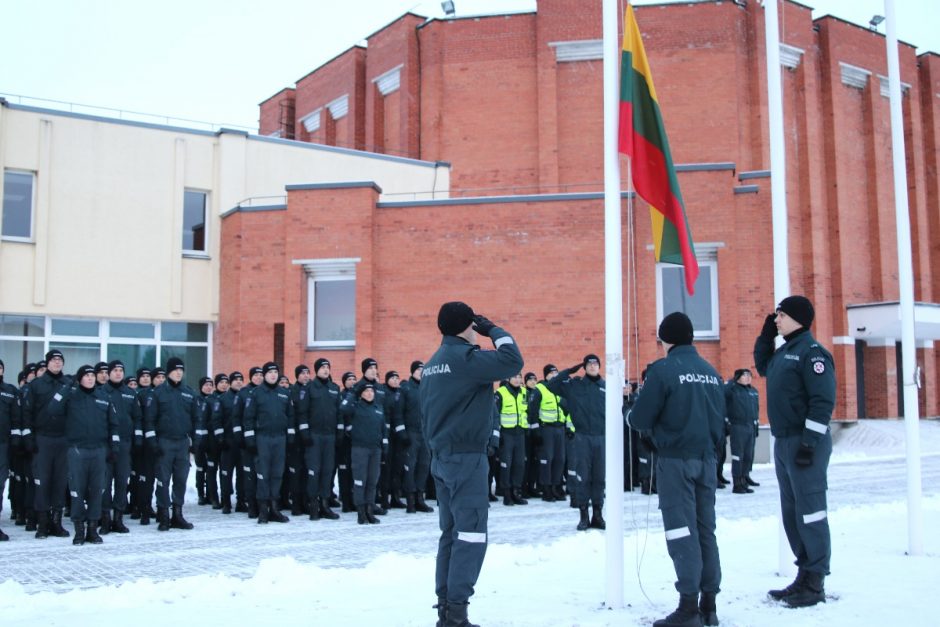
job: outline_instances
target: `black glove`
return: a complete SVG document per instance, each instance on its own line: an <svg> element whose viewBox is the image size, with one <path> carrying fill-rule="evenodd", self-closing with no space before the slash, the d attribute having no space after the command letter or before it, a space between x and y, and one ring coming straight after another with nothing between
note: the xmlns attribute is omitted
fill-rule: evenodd
<svg viewBox="0 0 940 627"><path fill-rule="evenodd" d="M496 325L483 315L476 315L473 317L474 329L478 334L485 337L489 337L492 330Z"/></svg>
<svg viewBox="0 0 940 627"><path fill-rule="evenodd" d="M254 436L246 436L244 442L245 450L249 453L253 455L257 454L257 444Z"/></svg>
<svg viewBox="0 0 940 627"><path fill-rule="evenodd" d="M35 436L35 435L31 433L22 437L22 449L25 453L30 454L34 454L38 452L38 447Z"/></svg>
<svg viewBox="0 0 940 627"><path fill-rule="evenodd" d="M303 443L304 447L309 447L313 445L313 438L310 429L301 429L301 436Z"/></svg>
<svg viewBox="0 0 940 627"><path fill-rule="evenodd" d="M765 319L760 335L763 338L772 340L778 333L775 323L776 313L770 313Z"/></svg>
<svg viewBox="0 0 940 627"><path fill-rule="evenodd" d="M798 466L807 467L811 466L813 461L814 450L815 449L805 444L801 444L796 454L795 461Z"/></svg>
<svg viewBox="0 0 940 627"><path fill-rule="evenodd" d="M491 444L487 446L486 452L488 457L493 457L496 455L497 451L497 447Z"/></svg>
<svg viewBox="0 0 940 627"><path fill-rule="evenodd" d="M116 447L111 446L108 450L106 454L106 461L108 464L112 464L116 462L118 456Z"/></svg>
<svg viewBox="0 0 940 627"><path fill-rule="evenodd" d="M159 457L162 455L162 451L160 447L156 437L151 437L146 439L146 448L150 453L153 457Z"/></svg>
<svg viewBox="0 0 940 627"><path fill-rule="evenodd" d="M574 374L580 370L583 366L583 362L579 362L579 363L568 368L567 370L569 374Z"/></svg>
<svg viewBox="0 0 940 627"><path fill-rule="evenodd" d="M412 442L410 437L407 433L407 431L402 431L398 437L398 441L402 448L406 449L410 447Z"/></svg>
<svg viewBox="0 0 940 627"><path fill-rule="evenodd" d="M231 448L231 444L227 435L224 435L218 438L218 442L220 451L227 451Z"/></svg>
<svg viewBox="0 0 940 627"><path fill-rule="evenodd" d="M140 435L135 435L133 440L133 444L134 448L139 450L144 447L144 437Z"/></svg>
<svg viewBox="0 0 940 627"><path fill-rule="evenodd" d="M540 433L541 429L533 429L531 435L532 443L537 447L542 445L544 441L543 437Z"/></svg>
<svg viewBox="0 0 940 627"><path fill-rule="evenodd" d="M569 440L574 440L575 438L575 431L574 431L570 429L566 429L566 438Z"/></svg>
<svg viewBox="0 0 940 627"><path fill-rule="evenodd" d="M754 432L755 438L759 437L759 425L755 424L754 428Z"/></svg>
<svg viewBox="0 0 940 627"><path fill-rule="evenodd" d="M649 451L654 453L659 452L652 438L648 435L641 435L640 440Z"/></svg>
<svg viewBox="0 0 940 627"><path fill-rule="evenodd" d="M296 439L295 434L289 433L287 433L286 439L287 447L289 448L294 446L295 445Z"/></svg>

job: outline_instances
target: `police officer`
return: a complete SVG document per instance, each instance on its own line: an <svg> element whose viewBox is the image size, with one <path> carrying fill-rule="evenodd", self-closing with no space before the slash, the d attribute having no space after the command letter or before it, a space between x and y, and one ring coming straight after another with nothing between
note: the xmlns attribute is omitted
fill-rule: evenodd
<svg viewBox="0 0 940 627"><path fill-rule="evenodd" d="M533 422L527 418L529 427L526 434L525 443L525 453L526 463L523 482L523 497L543 496L543 492L540 486L540 466L538 450L542 444L542 435L540 431L541 424L537 421ZM526 402L527 412L535 393L538 379L534 372L527 372L523 378L523 384L526 395Z"/></svg>
<svg viewBox="0 0 940 627"><path fill-rule="evenodd" d="M243 413L245 402L264 381L263 370L259 365L249 369L249 383L238 391L233 409L233 430L239 443L238 479L236 483L236 512L247 512L249 519L256 519L259 515L259 505L256 498L257 482L255 463L255 452L247 450L245 439Z"/></svg>
<svg viewBox="0 0 940 627"><path fill-rule="evenodd" d="M567 401L575 435L577 489L576 494L580 517L577 529L582 530L589 528L606 529L606 523L602 514L605 486L605 457L606 409L605 405L606 387L605 381L600 375L600 361L596 354L587 354L581 363L564 370L546 384L549 391ZM585 377L572 377L582 366L585 370ZM592 505L592 516L588 518L588 505Z"/></svg>
<svg viewBox="0 0 940 627"><path fill-rule="evenodd" d="M336 462L340 496L343 513L356 511L353 503L352 492L351 449L348 437L337 437ZM341 398L344 399L351 396L355 398L354 386L357 382L355 374L348 370L341 376ZM345 436L344 429L341 435Z"/></svg>
<svg viewBox="0 0 940 627"><path fill-rule="evenodd" d="M386 371L385 378L386 404L387 404L386 414L389 421L390 435L390 442L387 448L385 472L383 489L385 493L389 495L387 500L389 508L406 509L406 503L402 501L403 464L410 441L407 435L403 438L399 437L404 431L402 411L402 394L400 374L394 370Z"/></svg>
<svg viewBox="0 0 940 627"><path fill-rule="evenodd" d="M193 456L197 470L196 477L196 482L198 505L211 505L212 509L221 509L221 504L219 498L219 442L210 426L219 421L214 416L221 411L219 401L215 394L215 387L214 380L209 376L199 378L198 386L200 394L196 398L202 416L201 423L205 429L200 431L202 445L195 449Z"/></svg>
<svg viewBox="0 0 940 627"><path fill-rule="evenodd" d="M108 363L101 361L94 366L96 382L95 383L96 387L104 386L109 380L109 372Z"/></svg>
<svg viewBox="0 0 940 627"><path fill-rule="evenodd" d="M832 439L829 424L834 406L836 384L832 354L816 341L810 331L815 313L811 303L805 296L789 296L780 302L775 313L767 316L760 335L755 342L754 357L758 373L767 378L767 400L771 431L775 438L774 451L775 469L779 485L783 525L798 568L796 580L785 588L768 592L773 599L781 600L791 607L806 607L825 601L824 580L830 571L831 543L827 514L826 492L828 463L832 450ZM784 343L774 351L774 341L777 334L783 336Z"/></svg>
<svg viewBox="0 0 940 627"><path fill-rule="evenodd" d="M147 367L140 367L136 372L138 381L137 400L141 410L139 419L134 428L134 442L132 450L132 471L136 476L137 485L133 497L132 519L139 519L141 525L149 525L151 517L157 513L152 509L152 500L155 482L155 458L151 449L145 446L144 437L143 409L146 405L146 401L153 389L153 377L155 370ZM165 371L160 367L160 371L165 378Z"/></svg>
<svg viewBox="0 0 940 627"><path fill-rule="evenodd" d="M500 426L499 451L500 479L503 490L503 504L508 506L528 504L527 500L523 498L522 489L525 467L525 441L529 428L526 416L526 392L522 387L523 378L521 373L515 373L496 390L495 401L499 412Z"/></svg>
<svg viewBox="0 0 940 627"><path fill-rule="evenodd" d="M166 382L156 387L147 399L144 410L145 442L157 460L157 514L159 531L166 531L171 528L191 530L194 526L183 517L182 510L185 498L185 491L190 465L190 447L202 447L202 434L205 430L200 404L196 402L196 393L183 382L185 365L179 357L171 357L166 364ZM172 502L170 495L170 482L172 478ZM172 504L172 517L168 512Z"/></svg>
<svg viewBox="0 0 940 627"><path fill-rule="evenodd" d="M423 429L432 454L431 471L435 482L441 532L437 553L436 588L439 626L470 627L467 616L468 602L481 569L487 546L488 491L487 486L488 465L486 452L492 434L494 411L492 383L522 371L523 359L518 346L507 332L484 317L478 315L464 302L448 302L441 306L438 316L438 327L443 336L441 346L425 364L419 393L423 417ZM482 350L476 345L477 335L491 338L496 351Z"/></svg>
<svg viewBox="0 0 940 627"><path fill-rule="evenodd" d="M35 537L41 539L52 535L56 537L69 537L69 533L61 525L68 474L67 457L68 443L66 438L64 418L60 415L52 416L48 412L49 404L63 386L71 384L71 378L63 374L64 357L60 350L54 349L46 353L47 371L27 385L22 395L24 420L22 434L25 450L33 455L32 474L35 490L33 506L38 522ZM27 520L27 531L31 527Z"/></svg>
<svg viewBox="0 0 940 627"><path fill-rule="evenodd" d="M216 439L219 443L220 453L219 457L221 509L223 514L232 514L232 496L234 492L234 481L238 464L239 446L234 429L233 412L237 393L243 382L243 375L237 370L228 375L221 373L217 374L215 378L216 393L219 404L219 411L213 415L213 421L211 428Z"/></svg>
<svg viewBox="0 0 940 627"><path fill-rule="evenodd" d="M375 495L379 474L380 460L384 449L388 448L388 428L383 410L376 402L376 391L373 383L365 379L366 383L357 386L359 398L344 397L340 407L340 413L344 418L346 434L350 441L353 482L353 497L358 516L357 520L358 524L376 524L380 522L375 516Z"/></svg>
<svg viewBox="0 0 940 627"><path fill-rule="evenodd" d="M722 579L716 537L715 500L717 477L714 471L716 445L723 431L725 408L723 384L718 372L699 355L693 345L693 326L687 315L675 311L663 319L657 332L667 356L648 366L646 381L629 416L630 425L641 432L650 432L657 451L656 468L659 486L659 506L662 513L668 552L674 563L680 597L678 608L666 618L654 622L654 627L719 625L714 602Z"/></svg>
<svg viewBox="0 0 940 627"><path fill-rule="evenodd" d="M386 387L378 381L378 364L374 358L368 357L361 362L362 379L357 382L352 396L346 396L354 400L359 397L362 387L370 382L375 390L375 398L374 403L381 408L385 417L387 427L390 428L392 421L392 415L391 398ZM376 492L378 496L374 513L378 515L383 515L387 513L386 505L388 505L389 491L388 474L388 452L384 451L380 465L380 475Z"/></svg>
<svg viewBox="0 0 940 627"><path fill-rule="evenodd" d="M566 499L562 486L565 458L564 446L565 442L565 424L559 405L560 399L548 389L546 382L557 375L557 368L551 364L546 364L543 368L543 380L536 383L527 406L529 424L539 424L537 431L540 441L537 451L540 471L539 480L542 490L542 501L552 502Z"/></svg>
<svg viewBox="0 0 940 627"><path fill-rule="evenodd" d="M403 487L406 497L406 513L413 513L417 512L430 513L435 510L425 502L424 491L430 469L430 453L422 429L422 417L419 391L424 363L418 359L410 364L410 378L402 386L401 419L400 430L396 426L396 436L404 447L403 474Z"/></svg>
<svg viewBox="0 0 940 627"><path fill-rule="evenodd" d="M298 417L298 432L304 445L304 462L307 474L306 482L307 510L311 521L323 518L334 520L340 518L330 507L330 501L336 457L336 440L343 437L344 423L339 419L340 392L339 387L331 380L330 361L324 358L318 358L314 363L315 376L310 381L307 388L309 393L309 410L306 415Z"/></svg>
<svg viewBox="0 0 940 627"><path fill-rule="evenodd" d="M124 364L119 359L108 362L109 382L100 388L104 391L114 409L119 441L111 445L106 461L100 534L104 535L111 531L128 534L129 530L123 523L123 517L127 504L127 487L130 481L131 461L131 449L135 424L140 424L141 412L136 393L124 384ZM108 514L113 508L113 518Z"/></svg>
<svg viewBox="0 0 940 627"><path fill-rule="evenodd" d="M279 368L275 362L266 362L262 368L263 383L255 387L253 393L245 399L243 407L243 425L246 450L255 456L256 482L256 497L258 509L258 524L265 524L271 521L282 523L290 521L278 510L277 497L280 492L285 464L288 441L292 446L294 437L287 430L293 430L294 421L292 404L289 391L278 386Z"/></svg>
<svg viewBox="0 0 940 627"><path fill-rule="evenodd" d="M295 367L295 382L290 388L290 394L293 405L294 421L290 428L290 433L294 434L293 445L287 448L287 468L286 495L291 504L291 516L298 516L309 511L309 506L305 504L306 494L307 470L305 464L305 444L304 440L297 431L300 424L305 423L309 425L311 372L308 366L303 363ZM285 492L282 488L282 500Z"/></svg>
<svg viewBox="0 0 940 627"><path fill-rule="evenodd" d="M759 399L757 390L751 386L751 372L746 369L735 370L733 379L725 387L725 395L731 443L733 492L740 494L753 492L749 485L758 485L750 479L748 474L753 462L754 443L759 416Z"/></svg>
<svg viewBox="0 0 940 627"><path fill-rule="evenodd" d="M49 417L63 417L67 444L69 488L71 499L71 517L75 530L74 545L103 543L97 528L101 516L102 498L105 486L105 469L107 452L110 446L111 455L117 456L121 440L118 431L117 413L107 394L96 382L96 369L88 365L82 365L75 375L76 385L63 384L50 400L47 408Z"/></svg>
<svg viewBox="0 0 940 627"><path fill-rule="evenodd" d="M656 461L653 442L649 433L644 433L634 430L637 435L637 447L638 475L642 494L649 495L657 493L656 482L656 477L654 474L654 469ZM641 381L645 384L649 366L641 372ZM719 479L718 486L722 485Z"/></svg>
<svg viewBox="0 0 940 627"><path fill-rule="evenodd" d="M19 450L21 443L21 403L19 391L13 385L4 382L3 377L5 368L4 363L0 359L0 513L2 513L2 504L4 492L4 488L10 467L9 452L14 449ZM9 540L8 536L0 529L0 542Z"/></svg>

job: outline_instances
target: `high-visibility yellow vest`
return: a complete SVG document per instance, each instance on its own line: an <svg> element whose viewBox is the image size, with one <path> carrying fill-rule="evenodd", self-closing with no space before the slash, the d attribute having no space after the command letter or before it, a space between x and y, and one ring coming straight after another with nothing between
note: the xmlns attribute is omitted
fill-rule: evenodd
<svg viewBox="0 0 940 627"><path fill-rule="evenodd" d="M551 424L564 421L561 418L561 411L557 397L541 382L536 384L536 388L540 391L541 397L541 401L539 409L539 418L542 423Z"/></svg>
<svg viewBox="0 0 940 627"><path fill-rule="evenodd" d="M524 389L520 389L520 391L515 397L507 387L501 386L496 390L500 395L502 400L502 404L500 412L500 424L502 428L513 428L517 427L528 428L528 423L526 417L526 395Z"/></svg>

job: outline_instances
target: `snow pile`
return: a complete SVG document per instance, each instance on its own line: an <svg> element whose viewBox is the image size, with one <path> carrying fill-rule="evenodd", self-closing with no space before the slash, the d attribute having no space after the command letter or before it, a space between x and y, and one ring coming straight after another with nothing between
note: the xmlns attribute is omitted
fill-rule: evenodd
<svg viewBox="0 0 940 627"><path fill-rule="evenodd" d="M833 462L854 461L869 458L884 458L907 455L905 425L904 420L886 419L868 419L846 425L834 431ZM920 420L918 429L921 454L940 453L940 420Z"/></svg>

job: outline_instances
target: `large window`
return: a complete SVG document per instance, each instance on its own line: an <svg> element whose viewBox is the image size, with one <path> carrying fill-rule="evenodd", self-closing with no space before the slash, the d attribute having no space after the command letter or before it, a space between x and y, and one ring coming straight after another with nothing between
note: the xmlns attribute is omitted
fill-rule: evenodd
<svg viewBox="0 0 940 627"><path fill-rule="evenodd" d="M205 254L207 250L206 224L207 220L206 210L207 204L207 193L199 191L185 190L184 195L182 244L183 253L194 253Z"/></svg>
<svg viewBox="0 0 940 627"><path fill-rule="evenodd" d="M717 339L719 335L719 318L717 272L717 261L713 258L706 260L699 258L699 275L694 286L694 295L689 295L685 287L684 270L682 266L667 264L657 264L656 270L657 296L657 315L659 320L670 313L677 311L684 312L692 320L696 339Z"/></svg>
<svg viewBox="0 0 940 627"><path fill-rule="evenodd" d="M165 364L170 357L181 357L186 365L185 382L194 388L200 377L211 374L210 352L211 334L210 325L205 323L166 321L119 321L72 318L54 318L0 314L0 355L11 375L8 380L27 363L41 360L47 350L54 348L62 351L66 360L65 373L73 373L81 364L120 359L125 363L128 374L143 366L151 367Z"/></svg>
<svg viewBox="0 0 940 627"><path fill-rule="evenodd" d="M13 170L5 170L3 186L2 225L2 238L19 241L31 241L33 237L33 214L35 187L35 173Z"/></svg>
<svg viewBox="0 0 940 627"><path fill-rule="evenodd" d="M313 348L351 348L355 347L356 327L356 287L355 266L359 259L341 259L303 260L293 262L303 265L308 275L307 290L307 346Z"/></svg>

